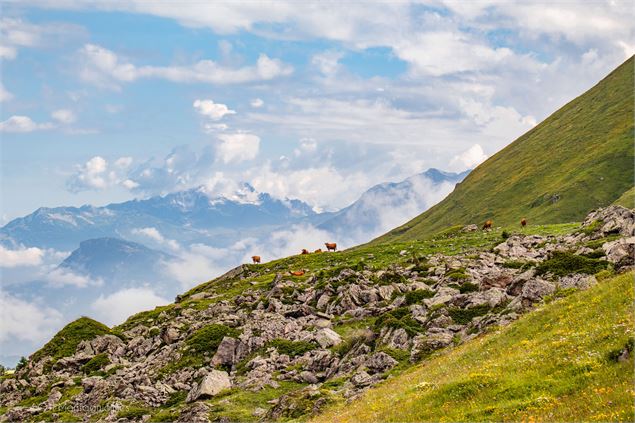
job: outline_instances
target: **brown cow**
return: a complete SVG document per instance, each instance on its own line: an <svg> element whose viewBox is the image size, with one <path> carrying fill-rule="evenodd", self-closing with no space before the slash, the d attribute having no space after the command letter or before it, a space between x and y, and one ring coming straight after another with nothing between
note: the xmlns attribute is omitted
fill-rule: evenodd
<svg viewBox="0 0 635 423"><path fill-rule="evenodd" d="M327 249L327 251L336 251L337 245L336 243L325 243L325 245Z"/></svg>
<svg viewBox="0 0 635 423"><path fill-rule="evenodd" d="M313 252L316 253L321 253L322 251L322 249L317 249Z"/></svg>
<svg viewBox="0 0 635 423"><path fill-rule="evenodd" d="M488 229L492 229L492 226L493 224L492 220L487 220L484 224L482 229L484 230Z"/></svg>
<svg viewBox="0 0 635 423"><path fill-rule="evenodd" d="M524 228L527 224L527 222L525 218L522 218L521 222L520 222L522 227Z"/></svg>
<svg viewBox="0 0 635 423"><path fill-rule="evenodd" d="M306 249L302 249L301 253L302 255L309 254L309 251Z"/></svg>
<svg viewBox="0 0 635 423"><path fill-rule="evenodd" d="M254 264L259 263L261 263L261 257L259 256L253 256L251 257Z"/></svg>
<svg viewBox="0 0 635 423"><path fill-rule="evenodd" d="M293 276L300 277L298 276L302 276L306 273L302 270L298 271L290 271L289 273Z"/></svg>

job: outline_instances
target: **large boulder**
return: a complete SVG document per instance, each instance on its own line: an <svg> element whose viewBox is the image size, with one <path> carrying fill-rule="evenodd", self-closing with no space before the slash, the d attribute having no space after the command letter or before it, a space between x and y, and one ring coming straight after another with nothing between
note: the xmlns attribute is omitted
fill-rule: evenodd
<svg viewBox="0 0 635 423"><path fill-rule="evenodd" d="M631 237L627 238L622 238L611 242L605 243L602 247L606 255L608 261L616 264L620 267L627 266L631 266L635 264L635 237Z"/></svg>
<svg viewBox="0 0 635 423"><path fill-rule="evenodd" d="M225 365L231 365L235 363L236 353L237 346L240 341L234 338L230 337L224 337L218 347L216 352L211 361L212 366Z"/></svg>
<svg viewBox="0 0 635 423"><path fill-rule="evenodd" d="M325 328L316 332L315 336L315 340L319 343L322 348L326 348L337 345L342 341L340 335L331 329Z"/></svg>
<svg viewBox="0 0 635 423"><path fill-rule="evenodd" d="M213 370L206 375L205 375L201 382L190 391L185 401L190 402L200 399L209 398L214 396L227 389L231 389L232 385L231 381L227 372L217 370Z"/></svg>
<svg viewBox="0 0 635 423"><path fill-rule="evenodd" d="M613 205L608 207L596 210L588 214L582 225L583 228L594 228L592 238L600 238L609 234L618 233L623 236L631 237L635 235L635 211L618 205Z"/></svg>

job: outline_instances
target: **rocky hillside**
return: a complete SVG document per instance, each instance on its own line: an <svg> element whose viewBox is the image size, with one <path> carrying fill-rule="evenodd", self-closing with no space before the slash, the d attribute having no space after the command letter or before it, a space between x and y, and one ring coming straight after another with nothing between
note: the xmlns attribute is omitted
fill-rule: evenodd
<svg viewBox="0 0 635 423"><path fill-rule="evenodd" d="M0 385L1 421L49 420L196 421L274 420L304 417L318 412L329 403L356 398L373 385L427 359L436 350L471 341L492 326L508 325L540 302L585 289L614 274L633 268L635 241L635 211L616 205L589 214L582 224L531 226L516 232L499 228L483 232L475 225L449 229L428 240L363 247L343 252L302 255L259 265L243 265L178 297L176 303L134 315L118 327L108 328L86 317L70 324L12 374L3 376Z"/></svg>
<svg viewBox="0 0 635 423"><path fill-rule="evenodd" d="M634 58L631 57L591 89L558 110L538 125L478 166L442 201L422 214L374 241L378 243L419 239L430 236L448 226L492 219L497 225L516 225L523 217L534 223L541 224L580 221L590 210L610 205L626 191L633 187L635 151L633 147L634 115Z"/></svg>

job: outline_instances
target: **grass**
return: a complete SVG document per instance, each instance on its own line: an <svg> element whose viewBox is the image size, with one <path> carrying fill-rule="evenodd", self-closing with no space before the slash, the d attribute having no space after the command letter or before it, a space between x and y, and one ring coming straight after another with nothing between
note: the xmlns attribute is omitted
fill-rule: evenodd
<svg viewBox="0 0 635 423"><path fill-rule="evenodd" d="M518 230L521 218L526 218L529 224L579 221L592 209L609 205L631 188L623 201L630 202L629 207L633 207L634 153L633 143L634 109L633 56L595 86L558 110L542 122L472 171L444 200L419 216L373 241L374 244L426 238L451 225L481 224L491 218L496 226L512 226Z"/></svg>
<svg viewBox="0 0 635 423"><path fill-rule="evenodd" d="M634 421L633 356L623 363L615 360L624 349L633 348L634 309L633 272L608 279L585 291L579 291L545 305L508 326L477 338L453 349L434 354L430 360L382 383L351 404L340 403L330 408L326 413L315 418L315 422L419 421Z"/></svg>
<svg viewBox="0 0 635 423"><path fill-rule="evenodd" d="M224 336L232 337L236 337L240 334L238 330L221 324L211 324L205 326L189 335L186 339L184 348L179 359L168 364L159 371L160 375L165 375L173 373L180 369L187 367L202 367L206 361L214 355Z"/></svg>
<svg viewBox="0 0 635 423"><path fill-rule="evenodd" d="M631 188L622 194L613 204L620 205L627 208L635 208L635 187L631 187Z"/></svg>
<svg viewBox="0 0 635 423"><path fill-rule="evenodd" d="M39 350L34 353L29 359L37 361L44 357L49 356L55 361L61 358L69 356L75 353L77 346L81 341L94 339L95 337L111 333L110 328L94 320L87 317L81 317L67 325L62 329L46 344Z"/></svg>

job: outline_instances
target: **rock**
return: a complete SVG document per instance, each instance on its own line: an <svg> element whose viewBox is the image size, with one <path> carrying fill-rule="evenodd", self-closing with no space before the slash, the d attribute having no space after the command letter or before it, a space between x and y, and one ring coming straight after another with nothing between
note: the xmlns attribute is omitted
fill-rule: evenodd
<svg viewBox="0 0 635 423"><path fill-rule="evenodd" d="M635 237L631 237L627 238L622 238L611 242L605 243L602 247L606 255L607 260L618 265L618 267L631 266L635 265Z"/></svg>
<svg viewBox="0 0 635 423"><path fill-rule="evenodd" d="M464 226L461 230L461 232L474 232L478 230L478 226L475 224L471 224Z"/></svg>
<svg viewBox="0 0 635 423"><path fill-rule="evenodd" d="M365 362L365 366L373 373L381 373L397 365L398 361L394 359L386 353L382 352L378 352L369 357Z"/></svg>
<svg viewBox="0 0 635 423"><path fill-rule="evenodd" d="M391 348L407 350L409 346L409 338L407 332L402 328L397 328L397 329L387 332L383 338L382 342L386 344Z"/></svg>
<svg viewBox="0 0 635 423"><path fill-rule="evenodd" d="M553 293L555 289L554 285L546 281L539 279L535 279L529 281L523 285L522 289L521 294L522 299L527 300L533 302L537 301L541 299L546 295Z"/></svg>
<svg viewBox="0 0 635 423"><path fill-rule="evenodd" d="M436 293L434 297L428 299L424 299L423 301L427 308L440 304L446 304L450 302L457 295L461 293L456 289L448 287L441 287Z"/></svg>
<svg viewBox="0 0 635 423"><path fill-rule="evenodd" d="M167 327L162 331L161 336L162 341L169 345L173 343L177 340L178 340L180 335L178 329L177 329L173 327Z"/></svg>
<svg viewBox="0 0 635 423"><path fill-rule="evenodd" d="M187 402L191 402L200 399L212 397L225 390L231 388L232 384L228 374L225 371L213 370L203 378L199 385L194 387L189 393L186 400Z"/></svg>
<svg viewBox="0 0 635 423"><path fill-rule="evenodd" d="M318 379L314 373L305 370L301 372L299 376L303 381L307 383L314 384L318 382Z"/></svg>
<svg viewBox="0 0 635 423"><path fill-rule="evenodd" d="M407 255L407 250L401 250L399 253L400 256L404 256Z"/></svg>
<svg viewBox="0 0 635 423"><path fill-rule="evenodd" d="M319 343L322 348L326 348L337 345L342 341L340 335L331 329L325 328L318 331L315 335L315 340Z"/></svg>
<svg viewBox="0 0 635 423"><path fill-rule="evenodd" d="M601 222L600 227L595 229L593 238L600 238L610 234L617 233L623 236L631 237L635 235L635 211L618 205L613 205L608 207L596 210L587 215L582 225L583 228L587 228L593 225L597 225L596 222Z"/></svg>
<svg viewBox="0 0 635 423"><path fill-rule="evenodd" d="M569 288L586 289L593 285L597 283L595 276L591 275L577 274L573 274L559 278L558 283L559 287L564 289Z"/></svg>
<svg viewBox="0 0 635 423"><path fill-rule="evenodd" d="M366 372L362 370L353 375L350 380L352 384L358 387L362 387L371 385L373 381L373 380L370 375Z"/></svg>
<svg viewBox="0 0 635 423"><path fill-rule="evenodd" d="M211 361L212 366L227 365L233 365L235 362L235 354L238 344L240 341L234 338L230 337L224 337L218 347L216 352L213 357Z"/></svg>
<svg viewBox="0 0 635 423"><path fill-rule="evenodd" d="M210 410L209 405L203 402L196 402L196 403L185 406L181 412L177 421L177 422L181 423L205 423L210 422L209 418L209 414Z"/></svg>
<svg viewBox="0 0 635 423"><path fill-rule="evenodd" d="M328 306L330 300L330 296L325 293L320 296L320 297L317 302L316 308L319 310L324 311Z"/></svg>

